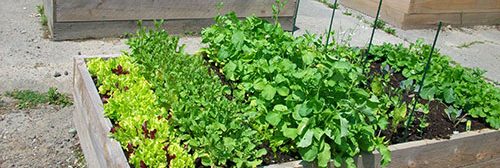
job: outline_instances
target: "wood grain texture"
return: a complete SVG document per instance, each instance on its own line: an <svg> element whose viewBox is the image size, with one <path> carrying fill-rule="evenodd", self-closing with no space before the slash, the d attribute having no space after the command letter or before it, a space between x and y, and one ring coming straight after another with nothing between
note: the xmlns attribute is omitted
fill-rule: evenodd
<svg viewBox="0 0 500 168"><path fill-rule="evenodd" d="M56 3L56 14L57 22L93 21L108 21L131 20L177 19L195 19L212 18L221 13L227 13L231 11L237 12L238 16L244 17L254 15L261 17L269 17L273 16L271 5L275 4L275 0L146 0L58 0ZM296 0L289 0L285 7L281 11L280 16L293 16L295 9ZM223 8L219 11L216 6L219 1L223 2Z"/></svg>
<svg viewBox="0 0 500 168"><path fill-rule="evenodd" d="M381 19L393 25L406 29L432 28L436 26L439 21L443 21L446 24L457 26L484 25L493 25L500 24L500 0L384 0L381 11ZM348 7L359 11L373 17L375 16L379 0L349 0L347 1L341 1L342 4Z"/></svg>
<svg viewBox="0 0 500 168"><path fill-rule="evenodd" d="M409 10L409 13L453 13L486 12L500 12L500 0L412 0Z"/></svg>
<svg viewBox="0 0 500 168"><path fill-rule="evenodd" d="M424 140L405 143L388 146L391 151L392 161L388 167L395 167L393 168L406 167L412 168L416 167L435 168L458 167L476 165L491 160L500 158L500 131L496 130L487 130L474 131L457 134L452 136L452 138L448 140ZM364 159L358 159L358 167L370 168L373 167L379 168L380 166L379 162L380 156L377 152L373 152L373 156L364 155L360 158L367 157Z"/></svg>
<svg viewBox="0 0 500 168"><path fill-rule="evenodd" d="M96 22L66 22L62 23L58 22L54 23L52 34L52 39L57 41L59 40L86 39L110 37L119 37L129 33L135 33L138 28L137 21L100 21ZM166 20L162 27L167 30L171 34L183 34L189 32L200 32L204 28L214 24L214 19L188 19L186 20ZM284 30L292 30L293 24L293 17L282 17L278 19ZM154 21L143 21L143 26L150 27L150 28L154 27ZM270 18L263 18L267 20L273 20Z"/></svg>
<svg viewBox="0 0 500 168"><path fill-rule="evenodd" d="M410 4L410 0L384 0L382 6L380 16L384 21L391 24L396 26L401 27L404 20L404 16L407 12ZM372 17L376 16L379 0L345 0L340 2L341 4L349 8L354 9Z"/></svg>
<svg viewBox="0 0 500 168"><path fill-rule="evenodd" d="M129 167L121 147L118 142L108 137L109 130L111 129L111 123L108 119L104 117L103 106L93 82L84 62L83 57L76 57L74 60L74 96L77 109L75 110L73 119L80 139L80 143L89 167L105 168L106 167L114 167L118 168Z"/></svg>
<svg viewBox="0 0 500 168"><path fill-rule="evenodd" d="M500 25L500 12L482 12L480 13L463 13L462 18L462 24L465 25Z"/></svg>
<svg viewBox="0 0 500 168"><path fill-rule="evenodd" d="M442 21L444 25L462 25L462 14L460 13L442 13L440 14L405 14L403 23L402 24L402 29L409 29L428 28L432 28L437 27L439 21Z"/></svg>

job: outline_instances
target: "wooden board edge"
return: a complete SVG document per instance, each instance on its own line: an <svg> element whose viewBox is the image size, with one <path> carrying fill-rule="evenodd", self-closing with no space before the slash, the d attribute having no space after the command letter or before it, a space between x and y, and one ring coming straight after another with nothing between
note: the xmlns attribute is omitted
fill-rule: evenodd
<svg viewBox="0 0 500 168"><path fill-rule="evenodd" d="M103 2L80 0L74 0L72 1L59 1L54 5L57 5L56 12L58 18L58 22L75 22L116 21L139 20L170 19L208 19L213 18L219 13L225 14L233 11L240 14L243 17L251 16L266 17L273 17L271 5L275 4L274 0L265 0L260 2L244 0L234 0L226 1L220 11L213 4L208 6L200 4L208 1L202 0L196 3L196 7L192 8L192 3L182 1L178 2L173 2L164 1L158 4L160 2L142 2L134 0L130 0L121 4L115 5L116 1L101 1ZM297 0L289 0L281 10L279 17L294 17ZM195 12L185 12L185 8L195 10ZM208 3L215 3L219 1L213 1ZM181 10L175 8L183 8ZM123 6L120 5L127 4ZM155 4L155 6L150 5Z"/></svg>
<svg viewBox="0 0 500 168"><path fill-rule="evenodd" d="M432 140L422 140L392 145L389 146L389 149L394 153L395 152L409 150L429 145L433 145L441 143L451 142L457 140L469 138L482 138L480 137L492 134L498 134L500 137L500 131L498 130L486 129L461 133L452 135L450 139ZM375 150L372 154L363 154L354 159L356 163L359 168L364 168L381 167L379 163L380 158L380 154ZM293 168L316 167L310 163L305 162L301 160L297 160L295 161L288 162L277 164L264 166L261 168ZM496 163L500 158L498 157L493 158L484 160L485 162L489 162ZM461 165L464 166L474 167L474 165L479 164L479 165L483 162L474 162L472 163ZM329 167L333 167L332 161L329 165ZM411 162L407 166L411 167ZM472 157L477 157L476 155Z"/></svg>
<svg viewBox="0 0 500 168"><path fill-rule="evenodd" d="M86 39L96 39L110 37L121 37L128 33L135 33L138 28L136 20L131 20L127 21L110 21L88 22L63 22L65 23L57 22L54 25L52 40L59 41L65 40ZM191 19L189 20L166 20L162 27L163 29L167 30L170 34L175 35L194 32L201 32L202 29L210 26L215 23L213 19L203 19L197 20ZM283 17L278 19L284 30L288 31L292 30L293 24L293 17ZM154 27L154 21L143 21L143 26L150 28ZM262 18L269 21L273 20L271 18Z"/></svg>
<svg viewBox="0 0 500 168"><path fill-rule="evenodd" d="M88 124L82 121L83 115L81 114L85 113L82 110L83 106L81 94L82 94L78 88L78 82L83 80L81 75L78 70L77 65L82 63L84 59L74 59L73 64L74 64L73 71L73 93L74 103L76 108L73 112L73 122L77 131L77 134L79 138L81 148L86 160L87 166L92 167L98 167L97 160L94 147L93 146L89 131L87 130Z"/></svg>
<svg viewBox="0 0 500 168"><path fill-rule="evenodd" d="M101 102L95 86L86 67L85 58L112 58L120 55L107 55L91 56L81 55L79 56L74 56L74 65L73 70L75 75L73 81L75 103L77 104L77 109L75 110L73 119L77 126L77 130L79 137L82 136L84 140L80 142L83 149L85 146L84 155L90 167L129 167L128 162L119 143L115 140L108 137L106 132L96 133L89 132L89 127L93 128L102 126L111 128L111 123L108 118L105 118ZM90 100L96 105L101 105L101 107L94 107L89 111L97 113L93 115L98 116L97 122L99 123L92 126L87 125L87 127L77 123L83 123L86 115L79 115L84 113L83 108L89 108L84 106L82 102L83 98L81 96L83 95L77 87L77 82L82 82L84 87L82 91L86 91L90 96ZM98 150L102 150L100 154L94 153ZM104 156L104 158L100 158L99 155ZM100 140L94 138L102 138ZM95 128L99 130L103 129ZM88 135L82 135L86 133Z"/></svg>

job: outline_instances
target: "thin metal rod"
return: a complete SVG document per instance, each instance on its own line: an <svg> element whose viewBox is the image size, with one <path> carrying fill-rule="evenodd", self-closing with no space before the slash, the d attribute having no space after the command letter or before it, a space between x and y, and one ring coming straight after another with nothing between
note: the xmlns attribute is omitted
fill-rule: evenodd
<svg viewBox="0 0 500 168"><path fill-rule="evenodd" d="M430 67L432 57L438 38L442 26L442 22L439 22L438 27L438 29L432 46L424 71L422 78L422 79L419 84L419 87L414 99L415 99L414 103L413 104L412 109L409 115L409 117L406 124L405 132L405 136L404 138L406 142L408 139L408 132L414 113L418 100L418 98L422 89L424 86L424 82L428 71Z"/></svg>
<svg viewBox="0 0 500 168"><path fill-rule="evenodd" d="M296 6L295 12L293 20L292 31L292 35L294 35L296 24L296 22L298 15L299 8L300 4L300 0L298 0Z"/></svg>
<svg viewBox="0 0 500 168"><path fill-rule="evenodd" d="M365 65L367 60L368 60L368 56L372 45L374 34L375 34L376 26L378 22L379 17L382 4L383 0L380 0L379 3L376 15L375 20L373 24L373 27L370 39L369 44L364 57L363 61L363 65ZM366 68L363 68L363 72L364 70Z"/></svg>
<svg viewBox="0 0 500 168"><path fill-rule="evenodd" d="M330 23L328 32L326 42L325 49L329 48L328 47L331 33L333 22L334 19L337 6L337 1L339 0L335 0L332 12Z"/></svg>

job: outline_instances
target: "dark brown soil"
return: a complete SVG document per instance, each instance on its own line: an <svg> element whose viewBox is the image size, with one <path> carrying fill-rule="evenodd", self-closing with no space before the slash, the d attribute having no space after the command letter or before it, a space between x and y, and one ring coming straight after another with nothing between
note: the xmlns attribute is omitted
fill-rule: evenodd
<svg viewBox="0 0 500 168"><path fill-rule="evenodd" d="M212 71L214 73L218 76L222 84L225 85L230 86L231 90L231 94L225 94L225 97L230 100L234 99L233 94L233 82L227 79L226 78L222 71L221 67L220 67L214 62L210 62L210 59L205 52L202 52L202 56L206 63L209 67L208 70L211 75Z"/></svg>
<svg viewBox="0 0 500 168"><path fill-rule="evenodd" d="M264 165L276 164L281 163L288 162L296 160L298 160L300 156L300 154L296 152L289 153L285 153L278 151L275 154L273 151L270 147L268 142L264 142L260 147L266 149L267 153L266 155L262 156L263 164Z"/></svg>
<svg viewBox="0 0 500 168"><path fill-rule="evenodd" d="M406 130L404 123L400 123L395 132L394 132L389 129L381 131L381 136L383 136L393 144L409 141L413 141L425 139L448 139L455 131L462 132L466 131L466 123L459 123L457 124L450 120L446 114L445 110L449 105L446 104L437 100L428 101L422 99L413 92L409 92L403 94L402 99L408 106L408 114L409 116L413 104L411 104L413 99L418 98L419 103L429 106L429 113L425 114L417 109L415 109L413 120L408 129L408 139L405 138ZM399 87L401 82L407 79L400 73L392 73L390 77L390 85L394 88ZM464 117L472 122L471 130L478 130L489 127L483 121L466 116ZM370 65L370 70L369 75L382 75L381 64L380 62L375 62ZM426 127L421 127L420 124L425 122L429 125ZM383 89L387 92L388 89ZM392 126L388 125L390 129Z"/></svg>

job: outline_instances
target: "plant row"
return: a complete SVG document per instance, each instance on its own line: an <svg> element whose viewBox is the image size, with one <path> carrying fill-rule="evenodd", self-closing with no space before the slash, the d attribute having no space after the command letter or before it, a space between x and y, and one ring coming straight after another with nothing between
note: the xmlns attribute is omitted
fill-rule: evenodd
<svg viewBox="0 0 500 168"><path fill-rule="evenodd" d="M333 43L328 46L322 44L322 37L309 34L296 37L284 31L279 24L272 24L255 17L239 20L234 13L216 17L216 24L202 31L202 42L207 46L194 55L188 55L183 50L184 46L179 46L177 37L170 36L166 31L158 29L138 31L128 42L131 50L122 57L107 60L97 59L89 62L89 70L97 79L97 85L105 106L105 113L114 123L115 127L111 131L112 136L120 142L132 165L138 167L193 167L197 166L228 167L255 167L259 165L298 159L316 163L321 167L326 167L330 161L336 166L356 167L354 158L363 153L378 150L382 156L381 165L387 165L390 161L389 141L382 132L402 134L401 128L415 127L413 120L418 121L417 129L424 131L431 123L424 121L429 109L429 103L435 101L444 104L447 108L445 113L452 123L462 124L470 119L484 120L493 128L500 128L500 90L484 80L479 70L472 70L451 64L448 58L436 53L423 86L418 86L430 48L419 41L409 47L389 44L374 47L365 63L363 50ZM410 119L411 104L416 101L420 119ZM419 87L423 87L419 95L415 95Z"/></svg>

